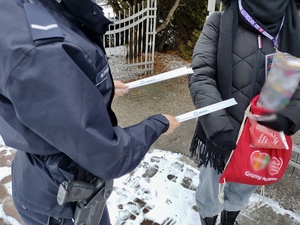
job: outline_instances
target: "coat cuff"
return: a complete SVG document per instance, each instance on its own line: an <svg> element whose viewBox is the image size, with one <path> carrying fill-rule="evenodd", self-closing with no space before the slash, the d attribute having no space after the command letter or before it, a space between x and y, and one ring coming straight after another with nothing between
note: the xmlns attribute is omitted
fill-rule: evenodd
<svg viewBox="0 0 300 225"><path fill-rule="evenodd" d="M156 114L158 115L154 115L148 118L148 119L152 120L157 121L163 126L159 126L163 129L161 129L161 133L165 133L169 128L169 124L170 126L168 119L164 116L161 114Z"/></svg>

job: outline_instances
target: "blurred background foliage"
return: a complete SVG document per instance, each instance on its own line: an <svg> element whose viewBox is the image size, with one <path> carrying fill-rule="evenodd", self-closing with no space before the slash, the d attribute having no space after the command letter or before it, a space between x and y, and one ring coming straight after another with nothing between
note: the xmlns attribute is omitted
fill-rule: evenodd
<svg viewBox="0 0 300 225"><path fill-rule="evenodd" d="M187 60L191 59L194 46L201 32L204 23L208 14L207 8L208 0L157 0L157 26L156 47L156 51L160 52L164 52L172 50L178 51L181 57ZM126 12L129 7L138 6L143 0L98 0L99 3L104 1L112 7L117 16L119 12Z"/></svg>

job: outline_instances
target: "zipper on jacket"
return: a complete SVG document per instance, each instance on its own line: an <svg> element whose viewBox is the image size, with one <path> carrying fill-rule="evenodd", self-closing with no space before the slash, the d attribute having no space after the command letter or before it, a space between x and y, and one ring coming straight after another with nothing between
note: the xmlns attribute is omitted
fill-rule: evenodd
<svg viewBox="0 0 300 225"><path fill-rule="evenodd" d="M252 85L250 97L250 101L254 96L254 93L256 85L258 73L259 71L259 65L261 56L262 42L262 38L260 34L258 36L258 47L256 51L255 62L253 72L252 81Z"/></svg>

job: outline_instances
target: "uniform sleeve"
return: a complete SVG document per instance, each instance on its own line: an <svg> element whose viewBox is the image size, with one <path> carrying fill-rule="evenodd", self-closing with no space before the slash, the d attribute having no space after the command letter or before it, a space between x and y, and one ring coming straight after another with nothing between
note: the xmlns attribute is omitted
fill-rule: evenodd
<svg viewBox="0 0 300 225"><path fill-rule="evenodd" d="M95 86L77 65L73 62L59 45L52 44L34 48L20 64L14 69L9 78L5 90L15 109L18 118L24 125L37 134L55 148L66 154L78 164L95 175L107 179L117 178L133 170L141 161L153 142L168 129L168 121L163 115L155 115L133 126L124 128L112 126L103 97L98 88L106 88L106 86ZM107 80L100 85L108 85L107 89L111 88L111 80Z"/></svg>
<svg viewBox="0 0 300 225"><path fill-rule="evenodd" d="M193 102L197 109L203 107L220 102L222 99L221 95L217 87L216 80L217 68L217 52L219 35L220 13L214 13L209 17L204 25L202 32L195 46L193 54L192 67L195 73L189 76L189 87ZM219 132L233 129L225 110L221 110L199 118L199 120L207 137L210 138Z"/></svg>

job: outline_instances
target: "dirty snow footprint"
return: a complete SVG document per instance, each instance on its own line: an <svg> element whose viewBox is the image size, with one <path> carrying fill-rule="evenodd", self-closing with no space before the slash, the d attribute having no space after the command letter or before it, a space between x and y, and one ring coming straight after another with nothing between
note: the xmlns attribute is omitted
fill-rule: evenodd
<svg viewBox="0 0 300 225"><path fill-rule="evenodd" d="M169 180L173 182L177 182L176 181L178 177L174 175L170 174L167 176L168 180Z"/></svg>
<svg viewBox="0 0 300 225"><path fill-rule="evenodd" d="M147 168L145 172L142 176L144 178L151 178L158 172L159 166L157 165L153 165L155 166L149 166L151 167Z"/></svg>
<svg viewBox="0 0 300 225"><path fill-rule="evenodd" d="M196 186L193 182L191 178L189 177L184 177L182 180L181 185L185 188L190 190L195 191L197 187Z"/></svg>

